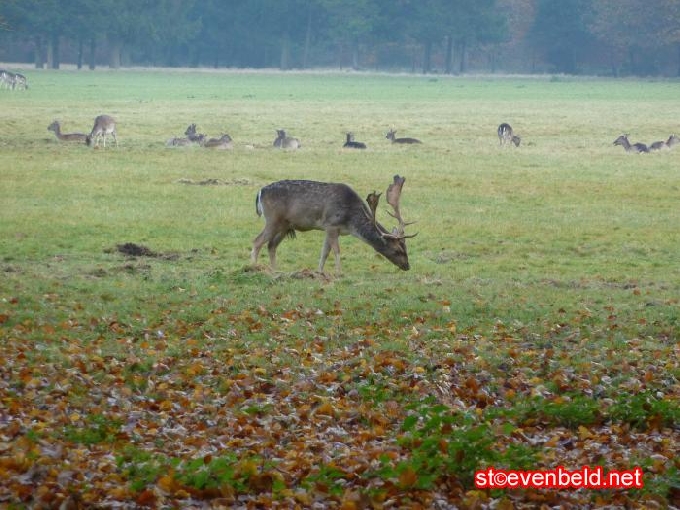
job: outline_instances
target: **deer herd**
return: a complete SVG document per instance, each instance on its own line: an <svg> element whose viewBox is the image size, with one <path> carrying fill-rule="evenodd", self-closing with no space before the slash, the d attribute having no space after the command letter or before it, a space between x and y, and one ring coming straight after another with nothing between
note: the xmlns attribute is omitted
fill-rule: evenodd
<svg viewBox="0 0 680 510"><path fill-rule="evenodd" d="M410 268L405 240L416 236L405 234L406 223L402 218L399 205L405 178L396 174L386 192L386 200L395 213L390 213L397 221L397 226L390 231L377 221L376 214L380 194L373 192L364 200L347 184L300 180L283 180L272 183L260 189L256 197L256 214L265 218L265 227L254 240L250 257L252 266L256 265L262 246L267 245L271 270L276 269L276 249L286 236L294 238L297 231L322 230L325 234L317 271L322 272L330 251L334 254L336 271L340 272L340 257L339 236L351 235L366 243L400 269L406 271ZM48 127L61 142L81 142L98 147L101 142L105 148L107 136L111 136L117 147L116 120L108 115L98 115L90 133L62 133L60 121L55 120ZM183 137L175 137L168 140L165 146L176 147L196 146L218 149L233 149L233 140L227 133L212 139L197 131L196 123L192 123L186 129ZM644 153L669 149L680 143L680 138L672 134L667 140L655 142L648 146L641 143L630 143L627 135L621 135L614 141L614 145L622 145L627 152ZM504 122L497 127L497 135L501 146L513 145L519 148L521 140L509 123ZM300 140L287 134L285 130L278 129L272 146L281 149L295 150L302 147ZM422 143L419 139L408 137L397 137L395 129L390 129L385 136L394 144L413 145ZM353 133L347 132L345 142L342 147L348 149L366 149L367 145L354 139Z"/></svg>
<svg viewBox="0 0 680 510"><path fill-rule="evenodd" d="M340 271L340 257L339 236L351 235L366 243L404 272L410 268L405 240L416 236L405 234L406 223L401 216L400 200L405 178L396 174L386 190L386 200L395 212L389 213L398 223L391 231L378 222L376 215L380 194L373 192L364 200L347 184L301 180L281 180L265 186L258 191L256 198L256 214L265 218L265 226L253 242L250 258L252 265L256 265L261 248L266 244L272 271L276 266L276 250L285 237L294 238L297 231L320 230L326 232L317 269L322 273L330 251L334 254L336 272ZM101 145L105 148L109 136L117 147L116 120L108 115L98 115L89 134L76 132L64 133L60 122L55 120L47 127L60 141L82 143L97 148ZM184 136L170 138L165 145L169 147L197 146L212 149L233 149L233 139L226 132L215 138L197 132L197 125L192 123L185 129ZM639 154L671 149L680 142L680 138L672 133L667 139L648 144L630 142L627 134L622 134L612 144L622 146L626 152ZM0 87L12 90L27 90L29 85L24 75L0 69ZM506 121L496 128L500 146L520 146L521 139ZM288 135L284 129L278 129L272 146L279 149L294 150L301 148L302 144L298 138ZM392 144L403 145L423 144L418 138L397 137L395 129L390 129L385 136ZM347 132L342 149L367 149L366 143L355 141L353 132Z"/></svg>

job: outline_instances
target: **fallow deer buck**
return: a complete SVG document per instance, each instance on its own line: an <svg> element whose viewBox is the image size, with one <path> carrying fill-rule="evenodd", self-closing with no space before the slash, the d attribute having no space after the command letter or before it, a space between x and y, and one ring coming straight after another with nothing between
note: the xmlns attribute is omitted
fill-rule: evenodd
<svg viewBox="0 0 680 510"><path fill-rule="evenodd" d="M61 130L60 122L55 119L47 128L48 131L53 131L58 139L61 141L86 142L88 135L81 133L62 133Z"/></svg>
<svg viewBox="0 0 680 510"><path fill-rule="evenodd" d="M637 154L644 153L648 153L649 151L648 147L644 143L640 143L630 144L627 134L621 134L613 143L613 145L622 145L626 152L637 153Z"/></svg>
<svg viewBox="0 0 680 510"><path fill-rule="evenodd" d="M503 123L498 126L497 132L499 140L500 145L504 145L512 143L518 148L522 139L518 136L514 135L512 127L507 123Z"/></svg>
<svg viewBox="0 0 680 510"><path fill-rule="evenodd" d="M392 143L399 144L419 144L423 143L418 139L409 137L396 137L396 130L390 129L386 135L387 140L388 138Z"/></svg>
<svg viewBox="0 0 680 510"><path fill-rule="evenodd" d="M114 118L108 115L100 115L95 118L94 124L91 132L85 141L89 147L94 141L94 147L98 147L100 141L103 140L103 146L106 147L106 139L107 135L111 135L117 147L118 146L116 134L116 123Z"/></svg>
<svg viewBox="0 0 680 510"><path fill-rule="evenodd" d="M322 230L326 232L319 262L318 271L322 272L330 250L334 251L336 272L340 272L339 235L353 235L368 244L402 270L409 270L409 264L405 240L416 235L405 236L405 223L401 217L399 202L405 178L397 175L387 189L386 195L388 204L392 206L394 214L390 213L399 223L390 233L375 218L380 194L372 192L365 202L347 184L319 182L304 180L286 180L275 182L264 187L258 193L256 199L257 216L264 215L266 223L264 229L254 240L251 255L251 264L256 265L260 249L267 243L271 268L276 269L276 248L286 236L294 238L296 231Z"/></svg>

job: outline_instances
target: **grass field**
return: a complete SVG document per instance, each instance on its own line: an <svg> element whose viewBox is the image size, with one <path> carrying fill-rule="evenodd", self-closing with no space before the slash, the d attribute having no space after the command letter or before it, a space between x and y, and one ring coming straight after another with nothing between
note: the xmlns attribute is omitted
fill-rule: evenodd
<svg viewBox="0 0 680 510"><path fill-rule="evenodd" d="M611 143L623 131L646 144L680 131L677 82L523 77L445 77L361 74L137 70L84 72L27 70L29 91L0 91L0 335L0 503L13 508L96 504L103 507L384 508L532 508L562 504L640 508L680 506L680 370L680 150L630 156ZM400 271L356 238L341 238L343 274L315 274L323 233L302 233L278 247L278 272L248 265L251 242L264 226L253 205L259 187L285 177L346 182L362 196L385 189L396 173L406 176L401 210L418 236L408 241L411 271ZM559 465L571 470L600 465L605 471L643 469L645 487L633 489L477 489L473 477L481 468L551 470ZM45 128L59 118L64 132L89 132L94 117L104 112L118 119L119 146L97 149L61 143ZM233 151L164 147L194 121L209 137L229 133L236 143ZM495 127L505 120L523 138L520 148L499 148ZM279 151L270 146L279 127L303 141L299 152ZM389 128L424 141L421 146L393 146L384 136ZM350 129L369 149L352 152L340 148ZM118 249L129 242L149 249L148 256L128 256ZM378 219L391 223L381 204Z"/></svg>

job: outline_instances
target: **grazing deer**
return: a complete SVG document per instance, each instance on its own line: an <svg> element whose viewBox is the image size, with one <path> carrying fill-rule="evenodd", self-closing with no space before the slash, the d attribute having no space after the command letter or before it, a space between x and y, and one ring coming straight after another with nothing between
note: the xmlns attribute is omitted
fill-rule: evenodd
<svg viewBox="0 0 680 510"><path fill-rule="evenodd" d="M628 134L621 134L613 143L613 145L622 145L626 152L638 153L648 153L649 151L648 147L644 143L639 143L631 144L628 139Z"/></svg>
<svg viewBox="0 0 680 510"><path fill-rule="evenodd" d="M503 123L498 126L497 132L499 140L500 145L505 145L511 143L518 147L521 142L521 138L515 135L511 126L507 123Z"/></svg>
<svg viewBox="0 0 680 510"><path fill-rule="evenodd" d="M204 142L202 145L207 148L224 149L229 149L233 148L232 142L232 138L228 134L224 134L219 138L212 138Z"/></svg>
<svg viewBox="0 0 680 510"><path fill-rule="evenodd" d="M348 185L302 180L287 180L275 182L264 187L258 193L256 199L256 211L259 216L263 214L266 222L264 230L254 239L250 262L255 266L260 251L264 244L268 245L271 269L276 269L276 248L286 236L295 237L295 231L322 230L326 232L318 268L319 272L323 272L323 268L330 251L334 251L336 271L340 272L339 235L352 235L364 241L402 270L409 270L409 264L405 240L414 236L406 236L404 232L406 224L403 220L399 208L399 201L405 178L397 175L387 190L387 200L394 210L393 216L400 224L390 233L377 221L375 215L380 194L371 193L365 203Z"/></svg>
<svg viewBox="0 0 680 510"><path fill-rule="evenodd" d="M70 133L64 134L62 133L59 121L55 120L47 127L47 131L53 131L58 139L61 141L86 142L87 138L87 134L77 133Z"/></svg>
<svg viewBox="0 0 680 510"><path fill-rule="evenodd" d="M346 133L346 141L344 145L343 144L343 148L366 149L366 144L362 142L358 142L354 140L354 136L351 132L347 132L349 133Z"/></svg>
<svg viewBox="0 0 680 510"><path fill-rule="evenodd" d="M11 84L13 81L13 75L14 74L9 71L2 69L0 69L0 87L3 88L11 88Z"/></svg>
<svg viewBox="0 0 680 510"><path fill-rule="evenodd" d="M273 143L274 147L285 149L297 149L301 147L299 139L292 137L287 136L285 130L281 129L277 130L277 136Z"/></svg>
<svg viewBox="0 0 680 510"><path fill-rule="evenodd" d="M30 87L28 87L27 78L23 75L19 73L14 73L13 76L12 85L12 89L19 89L26 90Z"/></svg>
<svg viewBox="0 0 680 510"><path fill-rule="evenodd" d="M29 88L28 86L27 79L25 76L19 73L15 73L2 69L4 70L0 70L0 84L4 88L11 89L9 90L21 89L25 90Z"/></svg>
<svg viewBox="0 0 680 510"><path fill-rule="evenodd" d="M422 142L416 138L404 137L396 138L396 130L390 129L386 135L386 138L392 141L392 143L401 144L421 144Z"/></svg>
<svg viewBox="0 0 680 510"><path fill-rule="evenodd" d="M657 151L666 149L670 149L674 146L680 143L680 138L672 133L666 141L658 141L651 144L648 148L649 152Z"/></svg>
<svg viewBox="0 0 680 510"><path fill-rule="evenodd" d="M189 125L186 130L185 134L189 141L200 144L202 145L206 138L206 135L202 134L198 134L196 131L196 123Z"/></svg>
<svg viewBox="0 0 680 510"><path fill-rule="evenodd" d="M116 134L116 126L115 119L107 115L100 115L95 118L94 124L90 135L87 137L86 142L89 147L94 140L94 146L98 147L100 140L103 140L103 146L106 147L106 136L110 134L113 138L116 146L118 146Z"/></svg>

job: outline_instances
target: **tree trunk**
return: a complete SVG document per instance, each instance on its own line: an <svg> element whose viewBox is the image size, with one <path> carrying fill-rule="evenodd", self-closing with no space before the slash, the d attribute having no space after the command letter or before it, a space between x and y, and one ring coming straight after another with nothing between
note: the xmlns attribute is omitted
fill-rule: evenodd
<svg viewBox="0 0 680 510"><path fill-rule="evenodd" d="M95 55L96 49L96 39L93 35L90 40L90 45L89 62L88 66L90 70L94 70L95 69L96 61Z"/></svg>
<svg viewBox="0 0 680 510"><path fill-rule="evenodd" d="M83 37L79 37L78 39L78 43L77 64L77 68L78 70L82 69L83 61L84 48L84 44Z"/></svg>
<svg viewBox="0 0 680 510"><path fill-rule="evenodd" d="M52 60L53 56L52 45L52 40L51 36L47 38L46 49L46 65L47 69L52 68Z"/></svg>
<svg viewBox="0 0 680 510"><path fill-rule="evenodd" d="M431 69L432 41L426 41L424 44L423 67L423 74L427 74L430 73Z"/></svg>
<svg viewBox="0 0 680 510"><path fill-rule="evenodd" d="M281 45L280 69L285 70L290 69L290 62L291 44L289 35L287 32L282 36Z"/></svg>
<svg viewBox="0 0 680 510"><path fill-rule="evenodd" d="M119 69L121 66L121 56L123 44L121 39L119 36L115 36L109 35L109 67L113 69Z"/></svg>
<svg viewBox="0 0 680 510"><path fill-rule="evenodd" d="M51 69L60 69L60 38L59 34L53 34L51 37L50 49L51 51Z"/></svg>
<svg viewBox="0 0 680 510"><path fill-rule="evenodd" d="M42 37L37 34L34 38L34 64L36 69L43 69L44 65L43 44Z"/></svg>
<svg viewBox="0 0 680 510"><path fill-rule="evenodd" d="M466 40L464 37L461 41L460 46L460 63L459 70L460 74L462 74L466 72Z"/></svg>
<svg viewBox="0 0 680 510"><path fill-rule="evenodd" d="M359 56L359 43L357 38L354 38L352 42L351 49L352 68L355 70L359 70L359 63L360 59Z"/></svg>
<svg viewBox="0 0 680 510"><path fill-rule="evenodd" d="M307 69L308 63L309 53L311 45L312 19L312 10L311 5L308 8L308 12L306 32L304 49L303 56L303 63L302 65L303 69Z"/></svg>
<svg viewBox="0 0 680 510"><path fill-rule="evenodd" d="M453 37L450 35L446 37L446 47L445 66L445 70L446 74L452 74L453 70Z"/></svg>

